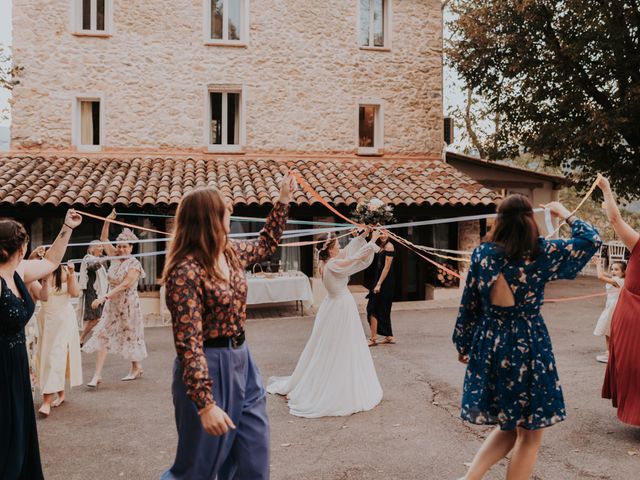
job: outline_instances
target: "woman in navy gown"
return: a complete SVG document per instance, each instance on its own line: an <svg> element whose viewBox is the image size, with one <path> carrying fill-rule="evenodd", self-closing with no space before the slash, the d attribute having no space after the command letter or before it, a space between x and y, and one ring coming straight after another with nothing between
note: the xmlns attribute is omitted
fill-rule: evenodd
<svg viewBox="0 0 640 480"><path fill-rule="evenodd" d="M14 220L0 220L0 441L0 478L4 480L39 480L43 478L39 450L24 330L36 307L25 285L53 273L61 262L72 231L81 221L80 215L69 209L62 229L43 260L24 260L29 237L23 226Z"/></svg>

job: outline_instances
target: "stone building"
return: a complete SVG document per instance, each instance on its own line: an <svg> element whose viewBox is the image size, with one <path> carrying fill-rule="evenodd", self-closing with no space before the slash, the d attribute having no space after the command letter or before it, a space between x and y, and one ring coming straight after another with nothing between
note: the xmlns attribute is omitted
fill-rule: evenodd
<svg viewBox="0 0 640 480"><path fill-rule="evenodd" d="M30 0L13 2L13 60L24 68L12 98L11 152L0 158L0 213L22 219L30 229L35 242L47 241L57 226L41 219L60 218L68 206L104 215L114 207L131 221L167 231L169 219L183 193L197 186L212 185L234 202L236 215L264 217L277 193L278 177L289 168L299 171L321 195L347 215L357 203L376 197L394 206L398 222L491 212L499 195L443 161L442 17L440 0L327 0L323 2L267 0L179 0L158 4L152 1L70 0L43 3ZM434 283L434 269L400 247L397 265L400 275L397 299L423 299L425 283ZM479 242L478 229L447 224L398 231L417 243L451 248ZM291 216L300 220L334 219L313 197L298 191ZM309 246L285 253L285 266L313 272L313 251ZM145 259L149 288L153 288L163 257ZM101 224L87 221L76 235L86 240L97 236ZM259 224L243 224L235 228L255 231ZM158 243L144 248L162 249Z"/></svg>

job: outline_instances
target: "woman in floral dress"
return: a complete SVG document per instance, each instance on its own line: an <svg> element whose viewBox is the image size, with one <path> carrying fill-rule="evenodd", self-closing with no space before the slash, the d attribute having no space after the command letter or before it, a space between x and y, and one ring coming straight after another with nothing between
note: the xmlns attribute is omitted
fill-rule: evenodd
<svg viewBox="0 0 640 480"><path fill-rule="evenodd" d="M142 376L143 372L141 361L148 356L144 338L144 324L137 290L138 280L146 275L138 260L131 256L133 245L127 242L138 240L130 229L124 229L116 240L116 247L105 245L105 249L110 256L126 257L121 259L113 260L108 271L109 289L108 293L92 302L94 309L104 304L103 313L89 340L84 344L83 351L90 353L97 351L96 369L93 378L87 385L95 388L101 381L103 367L108 352L115 353L132 362L130 372L121 380L126 381L134 380ZM100 241L108 241L109 222L105 222ZM110 219L115 217L115 212L111 212Z"/></svg>
<svg viewBox="0 0 640 480"><path fill-rule="evenodd" d="M482 244L474 250L453 338L461 362L468 364L464 382L461 417L472 424L497 425L476 455L464 480L480 480L490 468L513 450L507 473L507 479L526 479L532 474L542 437L542 428L565 420L566 412L549 336L540 312L546 283L558 279L573 279L600 247L601 241L597 231L590 225L576 218L561 204L553 202L547 206L555 216L567 221L572 229L572 238L568 240L546 240L539 236L530 201L522 195L512 195L503 201L498 210L499 215L492 236L492 242Z"/></svg>

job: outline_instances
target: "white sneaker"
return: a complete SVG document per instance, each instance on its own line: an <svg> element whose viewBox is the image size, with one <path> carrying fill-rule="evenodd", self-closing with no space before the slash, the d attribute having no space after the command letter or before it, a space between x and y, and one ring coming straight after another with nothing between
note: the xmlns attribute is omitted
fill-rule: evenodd
<svg viewBox="0 0 640 480"><path fill-rule="evenodd" d="M609 357L608 351L607 353L600 355L597 356L596 359L598 362L603 363L608 363Z"/></svg>

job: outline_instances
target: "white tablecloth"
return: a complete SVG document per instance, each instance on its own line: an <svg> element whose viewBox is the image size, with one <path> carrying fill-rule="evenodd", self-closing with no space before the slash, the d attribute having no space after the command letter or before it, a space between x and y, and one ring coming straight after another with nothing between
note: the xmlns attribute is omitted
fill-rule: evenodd
<svg viewBox="0 0 640 480"><path fill-rule="evenodd" d="M307 306L313 304L313 295L310 284L309 278L301 272L286 272L277 277L268 278L247 274L248 291L247 298L247 305L296 301L301 301Z"/></svg>

